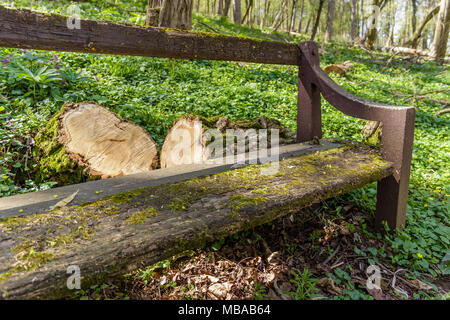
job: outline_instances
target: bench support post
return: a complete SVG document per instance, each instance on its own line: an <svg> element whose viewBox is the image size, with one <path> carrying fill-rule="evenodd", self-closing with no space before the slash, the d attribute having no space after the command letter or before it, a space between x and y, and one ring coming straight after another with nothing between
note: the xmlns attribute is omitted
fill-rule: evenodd
<svg viewBox="0 0 450 320"><path fill-rule="evenodd" d="M381 152L384 158L394 163L394 174L381 180L377 184L376 224L380 229L382 226L382 221L386 221L390 229L404 227L406 220L406 214L408 194L408 189L413 145L414 129L415 109L406 109L396 117L383 122L381 141Z"/></svg>
<svg viewBox="0 0 450 320"><path fill-rule="evenodd" d="M297 113L297 142L303 142L312 140L315 136L320 139L322 136L321 109L321 100L320 91L316 84L313 81L313 76L308 70L308 66L312 63L319 65L319 56L317 51L313 55L313 61L307 60L304 54L301 54L300 59L298 77L298 90Z"/></svg>
<svg viewBox="0 0 450 320"><path fill-rule="evenodd" d="M409 178L413 144L415 112L414 107L399 107L381 104L362 99L347 92L337 85L320 67L317 43L310 41L300 42L299 78L298 125L297 140L302 141L311 140L314 136L321 137L320 94L333 106L347 115L363 119L382 122L381 152L384 158L394 164L394 174L379 181L377 187L376 225L382 228L382 221L387 221L389 228L397 228L405 226Z"/></svg>

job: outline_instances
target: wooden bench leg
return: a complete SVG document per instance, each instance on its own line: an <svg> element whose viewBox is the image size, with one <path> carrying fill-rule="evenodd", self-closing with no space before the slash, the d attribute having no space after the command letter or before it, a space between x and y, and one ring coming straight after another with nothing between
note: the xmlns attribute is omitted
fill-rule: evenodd
<svg viewBox="0 0 450 320"><path fill-rule="evenodd" d="M390 229L403 227L405 225L408 194L409 179L413 145L415 109L405 109L402 115L395 118L383 121L383 125L381 143L381 151L383 156L388 160L394 162L394 174L378 182L377 189L376 226L382 230L382 222L386 221Z"/></svg>
<svg viewBox="0 0 450 320"><path fill-rule="evenodd" d="M315 136L322 139L321 107L321 98L320 91L317 86L313 82L311 76L306 67L309 63L303 55L300 58L298 77L297 125L297 142L303 142L312 140ZM317 51L313 56L315 64L319 65L319 56Z"/></svg>

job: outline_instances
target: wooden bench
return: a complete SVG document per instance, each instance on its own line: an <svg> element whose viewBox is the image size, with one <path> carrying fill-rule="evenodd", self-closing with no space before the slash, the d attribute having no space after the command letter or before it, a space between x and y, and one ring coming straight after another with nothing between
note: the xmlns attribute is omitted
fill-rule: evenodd
<svg viewBox="0 0 450 320"><path fill-rule="evenodd" d="M156 170L143 174L108 179L0 199L0 249L0 298L17 298L57 297L66 293L67 268L71 265L79 266L83 284L120 274L220 238L270 221L321 200L354 190L372 182L378 181L376 221L379 226L385 220L392 229L405 224L415 111L413 107L396 107L370 102L351 95L334 83L320 67L317 44L310 41L294 44L260 41L237 37L132 26L107 22L82 20L80 30L66 28L66 17L36 13L24 10L11 10L0 7L0 46L6 47L193 59L204 59L298 65L298 95L297 144L280 147L280 157L277 174L260 174L272 164L257 164L236 168L232 165L219 165L210 162ZM321 95L333 106L347 115L368 120L382 121L383 125L380 151L358 143L334 139L322 139L321 110ZM48 207L77 190L78 194L69 206L53 210Z"/></svg>

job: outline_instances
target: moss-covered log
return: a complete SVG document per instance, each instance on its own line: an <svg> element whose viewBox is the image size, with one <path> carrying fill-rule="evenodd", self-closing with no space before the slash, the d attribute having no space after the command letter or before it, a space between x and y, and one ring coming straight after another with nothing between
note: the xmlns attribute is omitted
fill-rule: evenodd
<svg viewBox="0 0 450 320"><path fill-rule="evenodd" d="M210 241L265 223L323 199L345 193L392 174L392 164L383 160L376 151L367 147L353 144L345 144L337 148L325 150L281 160L277 172L271 175L264 175L261 170L273 164L252 165L213 175L170 184L159 185L107 197L101 200L81 205L50 210L34 215L8 218L0 222L0 297L4 299L29 298L55 298L67 294L66 282L68 277L67 268L72 265L80 266L82 286L87 286L92 281L99 281L102 277L119 275L136 268L156 262L188 249L201 246Z"/></svg>
<svg viewBox="0 0 450 320"><path fill-rule="evenodd" d="M58 114L51 119L44 130L36 138L36 155L39 165L36 175L36 181L56 181L59 186L77 183L95 179L118 176L142 172L154 169L157 164L157 149L155 143L145 130L131 122L122 119L114 113L99 105L89 102L78 103L66 103Z"/></svg>

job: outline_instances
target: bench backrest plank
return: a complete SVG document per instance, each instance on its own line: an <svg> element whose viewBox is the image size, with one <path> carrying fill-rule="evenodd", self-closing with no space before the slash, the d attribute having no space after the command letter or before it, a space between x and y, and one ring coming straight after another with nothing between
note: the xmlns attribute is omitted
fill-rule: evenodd
<svg viewBox="0 0 450 320"><path fill-rule="evenodd" d="M95 53L189 59L198 59L236 61L291 65L297 65L300 50L297 45L288 43L268 41L260 41L248 38L197 32L182 32L177 30L151 27L144 27L104 21L80 20L80 29L68 29L68 17L59 15L39 13L26 10L18 10L8 9L0 6L0 46L29 49L37 49L61 51Z"/></svg>

